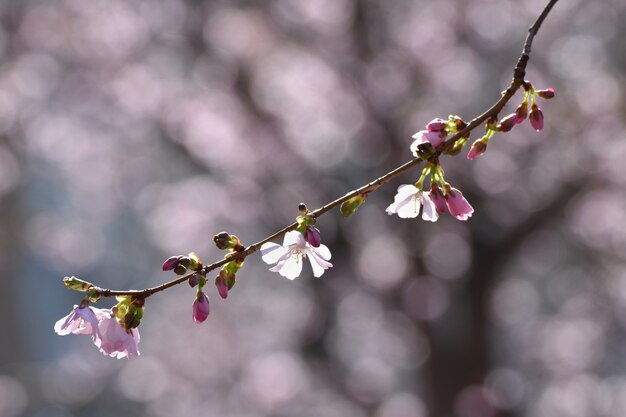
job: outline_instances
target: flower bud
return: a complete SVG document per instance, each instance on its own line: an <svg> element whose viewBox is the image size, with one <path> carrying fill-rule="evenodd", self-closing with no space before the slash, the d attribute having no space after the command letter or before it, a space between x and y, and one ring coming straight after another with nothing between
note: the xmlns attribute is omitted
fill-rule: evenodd
<svg viewBox="0 0 626 417"><path fill-rule="evenodd" d="M552 88L546 88L548 89L540 90L536 90L535 93L540 97L544 99L550 99L554 97L555 97L555 90Z"/></svg>
<svg viewBox="0 0 626 417"><path fill-rule="evenodd" d="M223 250L224 250L228 249L230 242L230 235L226 232L222 232L218 234L216 234L213 238L213 239L218 249Z"/></svg>
<svg viewBox="0 0 626 417"><path fill-rule="evenodd" d="M321 237L320 233L318 229L312 226L307 226L304 236L305 240L312 246L318 248L321 244Z"/></svg>
<svg viewBox="0 0 626 417"><path fill-rule="evenodd" d="M175 268L179 263L182 257L183 256L179 255L177 256L173 256L167 259L162 265L162 270L165 271L169 271Z"/></svg>
<svg viewBox="0 0 626 417"><path fill-rule="evenodd" d="M218 274L215 280L215 284L219 294L223 299L227 299L228 295L229 288L223 276L223 274L219 273L221 274Z"/></svg>
<svg viewBox="0 0 626 417"><path fill-rule="evenodd" d="M198 275L199 274L194 274L188 278L188 283L192 288L199 284L200 278Z"/></svg>
<svg viewBox="0 0 626 417"><path fill-rule="evenodd" d="M536 131L538 131L542 130L544 123L544 119L543 114L540 108L535 104L533 104L531 108L531 111L529 115L529 119L532 126Z"/></svg>
<svg viewBox="0 0 626 417"><path fill-rule="evenodd" d="M474 142L467 156L468 159L471 160L475 159L475 158L484 154L486 150L488 142L484 140L484 138Z"/></svg>
<svg viewBox="0 0 626 417"><path fill-rule="evenodd" d="M84 292L95 286L93 284L73 276L71 277L65 277L63 280L64 285L68 288L75 291Z"/></svg>
<svg viewBox="0 0 626 417"><path fill-rule="evenodd" d="M424 127L430 132L439 132L443 131L446 127L447 123L446 121L440 118L436 118L432 120Z"/></svg>
<svg viewBox="0 0 626 417"><path fill-rule="evenodd" d="M307 212L308 210L306 205L304 204L306 203L300 203L298 206L298 210L301 212Z"/></svg>
<svg viewBox="0 0 626 417"><path fill-rule="evenodd" d="M518 124L522 123L526 118L528 114L528 103L529 102L525 101L519 105L515 111L515 117L516 115L515 123Z"/></svg>
<svg viewBox="0 0 626 417"><path fill-rule="evenodd" d="M186 271L187 273L187 268L185 267L181 264L178 264L173 270L174 273L178 275L185 275Z"/></svg>
<svg viewBox="0 0 626 417"><path fill-rule="evenodd" d="M514 127L517 122L517 117L516 113L513 113L508 115L502 119L500 121L496 127L496 130L502 132L508 132Z"/></svg>
<svg viewBox="0 0 626 417"><path fill-rule="evenodd" d="M439 188L436 183L432 183L431 188L430 197L434 204L437 211L441 214L445 212L447 208L445 198L442 192Z"/></svg>
<svg viewBox="0 0 626 417"><path fill-rule="evenodd" d="M209 300L203 291L199 291L194 302L192 307L193 317L194 322L201 323L205 321L208 316L210 311Z"/></svg>
<svg viewBox="0 0 626 417"><path fill-rule="evenodd" d="M359 194L343 202L340 207L340 210L343 216L347 218L357 211L361 204L366 200L366 196L362 194Z"/></svg>

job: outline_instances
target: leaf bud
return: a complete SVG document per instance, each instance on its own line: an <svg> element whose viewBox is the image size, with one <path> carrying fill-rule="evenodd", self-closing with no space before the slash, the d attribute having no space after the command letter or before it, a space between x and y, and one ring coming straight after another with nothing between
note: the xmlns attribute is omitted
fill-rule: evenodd
<svg viewBox="0 0 626 417"><path fill-rule="evenodd" d="M361 204L366 200L366 196L362 194L359 194L343 202L340 207L340 210L343 216L347 218L357 211Z"/></svg>
<svg viewBox="0 0 626 417"><path fill-rule="evenodd" d="M84 292L94 286L92 283L85 281L73 276L69 277L65 277L63 280L64 285L68 288L75 291Z"/></svg>

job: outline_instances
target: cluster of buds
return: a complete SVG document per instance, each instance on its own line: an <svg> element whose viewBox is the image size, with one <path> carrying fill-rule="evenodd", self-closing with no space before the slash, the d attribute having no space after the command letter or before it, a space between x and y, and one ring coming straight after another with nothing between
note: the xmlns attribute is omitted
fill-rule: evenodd
<svg viewBox="0 0 626 417"><path fill-rule="evenodd" d="M173 256L167 259L162 265L162 271L172 271L178 275L184 275L190 271L198 271L202 270L202 263L198 257L198 255L193 252L186 256L180 255Z"/></svg>
<svg viewBox="0 0 626 417"><path fill-rule="evenodd" d="M555 97L555 90L551 88L540 90L535 90L531 83L527 81L523 84L524 90L524 98L514 112L504 117L498 121L494 118L490 118L485 125L486 131L485 135L474 142L467 156L468 159L472 160L484 154L487 148L487 144L495 132L509 132L517 125L522 123L528 118L533 128L537 131L542 130L544 125L544 118L543 113L536 102L536 98L549 99Z"/></svg>

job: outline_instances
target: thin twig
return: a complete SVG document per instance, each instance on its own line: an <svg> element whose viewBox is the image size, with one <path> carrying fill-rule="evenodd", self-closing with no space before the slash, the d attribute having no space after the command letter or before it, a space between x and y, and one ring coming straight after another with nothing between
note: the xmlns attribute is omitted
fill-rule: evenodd
<svg viewBox="0 0 626 417"><path fill-rule="evenodd" d="M503 92L501 98L489 109L469 122L467 126L445 141L439 149L445 149L452 145L459 139L465 136L489 118L496 117L507 103L524 83L525 71L530 56L532 43L544 20L558 0L550 0L537 19L529 29L523 48L522 53L514 69L511 85ZM376 190L401 174L421 163L420 158L411 160L373 181L313 211L313 215L317 218L355 196L364 195ZM207 273L218 268L235 259L244 258L260 249L263 244L283 236L290 231L296 229L299 223L292 224L235 254L212 264L204 266L201 272ZM196 271L154 287L141 290L112 290L95 287L101 297L124 295L147 297L184 282L198 271Z"/></svg>

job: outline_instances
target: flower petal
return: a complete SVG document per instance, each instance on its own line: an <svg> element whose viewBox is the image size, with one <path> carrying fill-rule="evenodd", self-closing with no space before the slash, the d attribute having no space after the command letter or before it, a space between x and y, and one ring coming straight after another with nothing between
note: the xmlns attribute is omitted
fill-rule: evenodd
<svg viewBox="0 0 626 417"><path fill-rule="evenodd" d="M260 249L262 257L262 260L268 264L273 264L277 262L283 256L288 253L288 249L280 245L270 242L266 242L268 243L263 244Z"/></svg>
<svg viewBox="0 0 626 417"><path fill-rule="evenodd" d="M297 254L293 254L285 259L278 262L276 266L270 268L270 271L277 272L281 275L291 280L292 280L299 276L302 270L302 256Z"/></svg>
<svg viewBox="0 0 626 417"><path fill-rule="evenodd" d="M420 205L421 207L419 200L415 194L398 205L397 213L400 218L415 218L419 215Z"/></svg>
<svg viewBox="0 0 626 417"><path fill-rule="evenodd" d="M309 251L313 253L325 260L330 260L332 256L332 255L329 249L326 245L322 244L320 244L320 246L316 248L313 248Z"/></svg>
<svg viewBox="0 0 626 417"><path fill-rule="evenodd" d="M309 260L312 268L314 277L319 277L323 274L325 270L333 266L332 264L328 262L321 258L321 256L316 253L312 251L308 255Z"/></svg>
<svg viewBox="0 0 626 417"><path fill-rule="evenodd" d="M434 203L431 199L428 192L423 194L423 205L422 220L434 222L438 220L438 216L439 216Z"/></svg>
<svg viewBox="0 0 626 417"><path fill-rule="evenodd" d="M290 231L285 234L283 244L284 247L294 246L294 245L298 247L305 247L305 241L303 236L300 232L296 231Z"/></svg>

